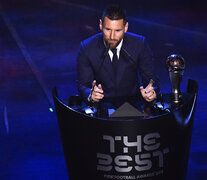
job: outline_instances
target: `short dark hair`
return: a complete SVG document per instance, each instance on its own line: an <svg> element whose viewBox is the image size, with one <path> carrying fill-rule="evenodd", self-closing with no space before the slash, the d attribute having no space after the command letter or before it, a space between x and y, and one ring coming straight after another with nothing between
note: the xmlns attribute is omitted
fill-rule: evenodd
<svg viewBox="0 0 207 180"><path fill-rule="evenodd" d="M107 17L111 20L118 20L123 19L124 23L124 25L125 25L127 21L126 17L126 13L125 9L124 9L119 5L111 5L109 6L105 9L104 10L102 16L102 22L104 22L104 18Z"/></svg>

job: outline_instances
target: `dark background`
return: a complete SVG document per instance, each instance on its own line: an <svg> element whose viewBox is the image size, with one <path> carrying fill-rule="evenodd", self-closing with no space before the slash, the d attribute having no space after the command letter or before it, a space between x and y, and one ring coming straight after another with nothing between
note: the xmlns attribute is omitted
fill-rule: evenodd
<svg viewBox="0 0 207 180"><path fill-rule="evenodd" d="M67 98L71 95L77 94L76 58L80 41L98 32L98 25L102 10L108 3L118 3L127 9L129 27L129 31L146 36L154 54L157 74L160 80L163 93L169 93L171 89L168 73L165 64L167 56L176 53L180 54L185 58L186 66L181 87L181 91L186 91L187 79L191 78L197 81L199 85L199 89L190 154L187 180L204 180L207 175L207 146L206 142L207 134L206 127L207 105L207 78L207 17L205 1L169 0L153 0L115 1L107 0L103 1L75 0L6 0L0 2L0 117L0 180L37 179L51 180L62 179L68 179L60 138L58 126L55 112L49 110L53 105L51 91L52 87L57 86L59 94L62 98Z"/></svg>

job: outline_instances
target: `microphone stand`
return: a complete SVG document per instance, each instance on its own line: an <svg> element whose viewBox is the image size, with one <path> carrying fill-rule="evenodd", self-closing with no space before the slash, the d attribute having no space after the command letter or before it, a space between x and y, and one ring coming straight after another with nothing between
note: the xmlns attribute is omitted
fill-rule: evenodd
<svg viewBox="0 0 207 180"><path fill-rule="evenodd" d="M98 102L91 101L90 104L90 108L94 113L95 115L96 113L99 118L100 114L101 110L100 112L101 107L101 103L100 105L101 101L101 100ZM108 45L107 45L103 53L103 54L100 65L99 66L97 72L99 72L107 55L108 55L109 47ZM96 84L95 83L92 87L91 91L93 91Z"/></svg>
<svg viewBox="0 0 207 180"><path fill-rule="evenodd" d="M122 47L121 49L121 53L122 51L123 53L135 66L134 65L135 69L137 67L137 63L136 62L128 52ZM159 97L160 101L160 102L164 109L164 102L162 93L160 89L159 90L160 99ZM142 72L147 78L148 76L145 72ZM149 79L151 79L150 77Z"/></svg>

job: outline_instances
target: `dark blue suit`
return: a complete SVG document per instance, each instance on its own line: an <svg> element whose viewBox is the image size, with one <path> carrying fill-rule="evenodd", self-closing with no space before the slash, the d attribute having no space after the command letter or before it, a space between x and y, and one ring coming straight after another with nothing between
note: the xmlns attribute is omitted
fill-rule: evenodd
<svg viewBox="0 0 207 180"><path fill-rule="evenodd" d="M131 96L137 96L140 92L139 88L141 84L145 87L149 83L150 79L157 80L154 74L153 65L153 60L151 52L146 42L145 37L141 36L131 33L125 33L122 46L122 50L120 52L119 61L118 59L117 77L114 73L110 57L106 51L106 48L104 44L103 37L102 33L99 33L81 42L80 48L77 59L77 64L79 91L80 95L86 100L87 99L91 89L93 80L97 80L97 85L101 83L104 93L104 97Z"/></svg>

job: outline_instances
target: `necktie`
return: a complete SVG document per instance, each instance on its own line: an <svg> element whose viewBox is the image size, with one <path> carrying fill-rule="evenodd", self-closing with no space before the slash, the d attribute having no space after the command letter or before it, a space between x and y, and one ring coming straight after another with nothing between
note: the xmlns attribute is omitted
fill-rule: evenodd
<svg viewBox="0 0 207 180"><path fill-rule="evenodd" d="M115 49L111 49L111 50L113 53L112 64L115 74L116 74L118 62L117 51L116 47Z"/></svg>

